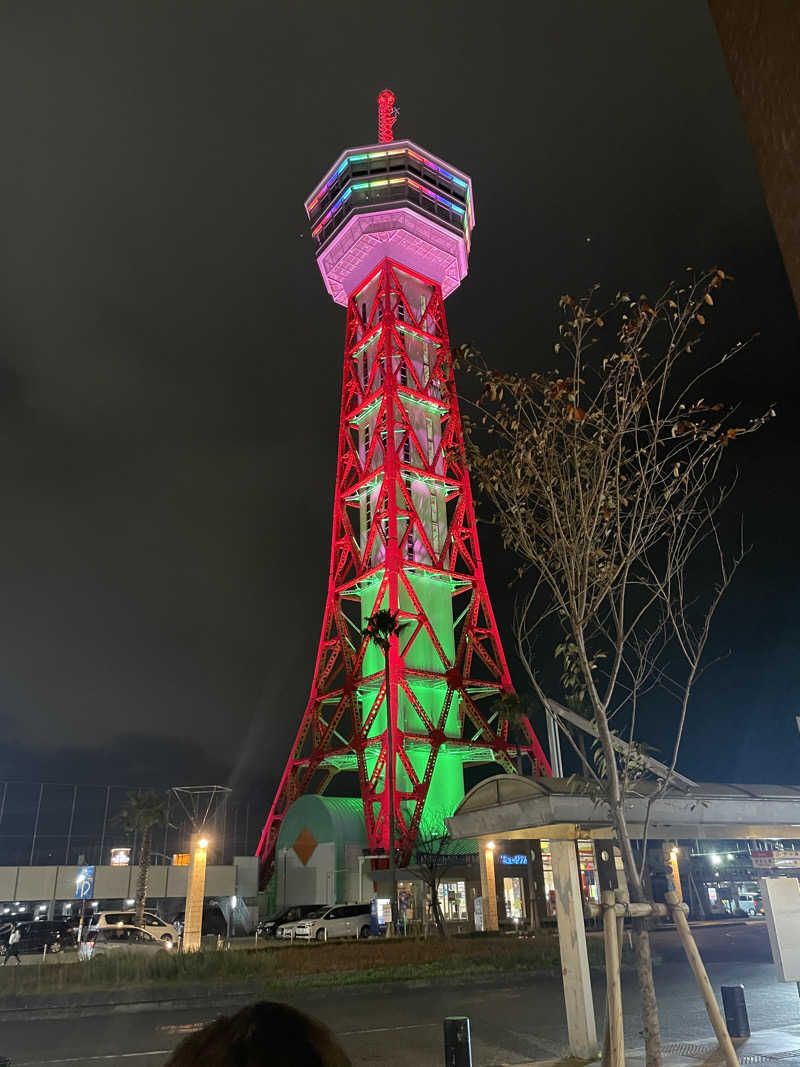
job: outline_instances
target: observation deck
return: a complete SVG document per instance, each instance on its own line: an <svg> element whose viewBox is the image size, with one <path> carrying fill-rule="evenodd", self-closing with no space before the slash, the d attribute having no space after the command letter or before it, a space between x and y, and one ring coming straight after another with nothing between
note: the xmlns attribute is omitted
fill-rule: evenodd
<svg viewBox="0 0 800 1067"><path fill-rule="evenodd" d="M318 262L326 287L335 302L345 305L351 292L380 261L389 257L438 282L446 298L467 274L471 232L475 222L471 181L469 177L408 140L346 149L305 202Z"/></svg>

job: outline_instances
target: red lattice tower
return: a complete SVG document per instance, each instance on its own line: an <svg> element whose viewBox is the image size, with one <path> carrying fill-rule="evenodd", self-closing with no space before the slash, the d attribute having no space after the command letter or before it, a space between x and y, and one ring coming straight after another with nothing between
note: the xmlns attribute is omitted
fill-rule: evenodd
<svg viewBox="0 0 800 1067"><path fill-rule="evenodd" d="M323 793L339 770L358 773L369 851L388 851L390 793L395 815L395 847L407 861L425 811L434 818L450 815L464 793L464 763L494 761L513 774L516 751L495 706L497 694L513 690L484 578L453 374L443 298L465 277L473 214L470 179L406 140L385 149L373 145L344 152L307 203L320 269L332 298L346 307L346 330L330 573L321 637L310 697L257 849L265 876L270 873L280 825L291 803L306 792ZM389 698L388 722L383 652L362 635L370 616L383 607L397 613L401 626L388 652ZM527 719L523 746L538 773L550 774L549 764ZM387 775L387 751L394 752L394 776Z"/></svg>

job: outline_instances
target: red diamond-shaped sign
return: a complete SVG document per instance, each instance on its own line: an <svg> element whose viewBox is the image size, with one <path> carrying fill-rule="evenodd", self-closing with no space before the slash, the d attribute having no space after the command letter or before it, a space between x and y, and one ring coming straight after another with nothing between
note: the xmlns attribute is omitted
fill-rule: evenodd
<svg viewBox="0 0 800 1067"><path fill-rule="evenodd" d="M307 865L317 846L316 840L308 828L304 827L293 844L293 849L303 865Z"/></svg>

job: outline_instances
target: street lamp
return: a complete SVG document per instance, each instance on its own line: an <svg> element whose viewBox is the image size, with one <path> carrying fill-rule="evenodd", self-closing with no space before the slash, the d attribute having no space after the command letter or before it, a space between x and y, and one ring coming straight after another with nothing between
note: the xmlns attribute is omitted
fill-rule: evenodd
<svg viewBox="0 0 800 1067"><path fill-rule="evenodd" d="M203 907L204 903L207 857L209 838L201 832L191 849L190 861L187 880L187 888L182 947L184 951L197 951L201 946Z"/></svg>
<svg viewBox="0 0 800 1067"><path fill-rule="evenodd" d="M483 912L484 930L498 930L498 925L495 864L495 843L492 839L486 842L480 852L482 892L486 894L484 898L485 903Z"/></svg>

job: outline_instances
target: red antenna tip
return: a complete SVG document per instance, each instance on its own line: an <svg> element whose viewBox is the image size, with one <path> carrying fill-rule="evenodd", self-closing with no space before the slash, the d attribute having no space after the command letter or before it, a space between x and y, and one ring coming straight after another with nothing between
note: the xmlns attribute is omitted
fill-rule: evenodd
<svg viewBox="0 0 800 1067"><path fill-rule="evenodd" d="M395 94L389 89L383 89L377 97L378 107L378 143L388 143L393 141L393 126L396 121L398 113L395 103Z"/></svg>

